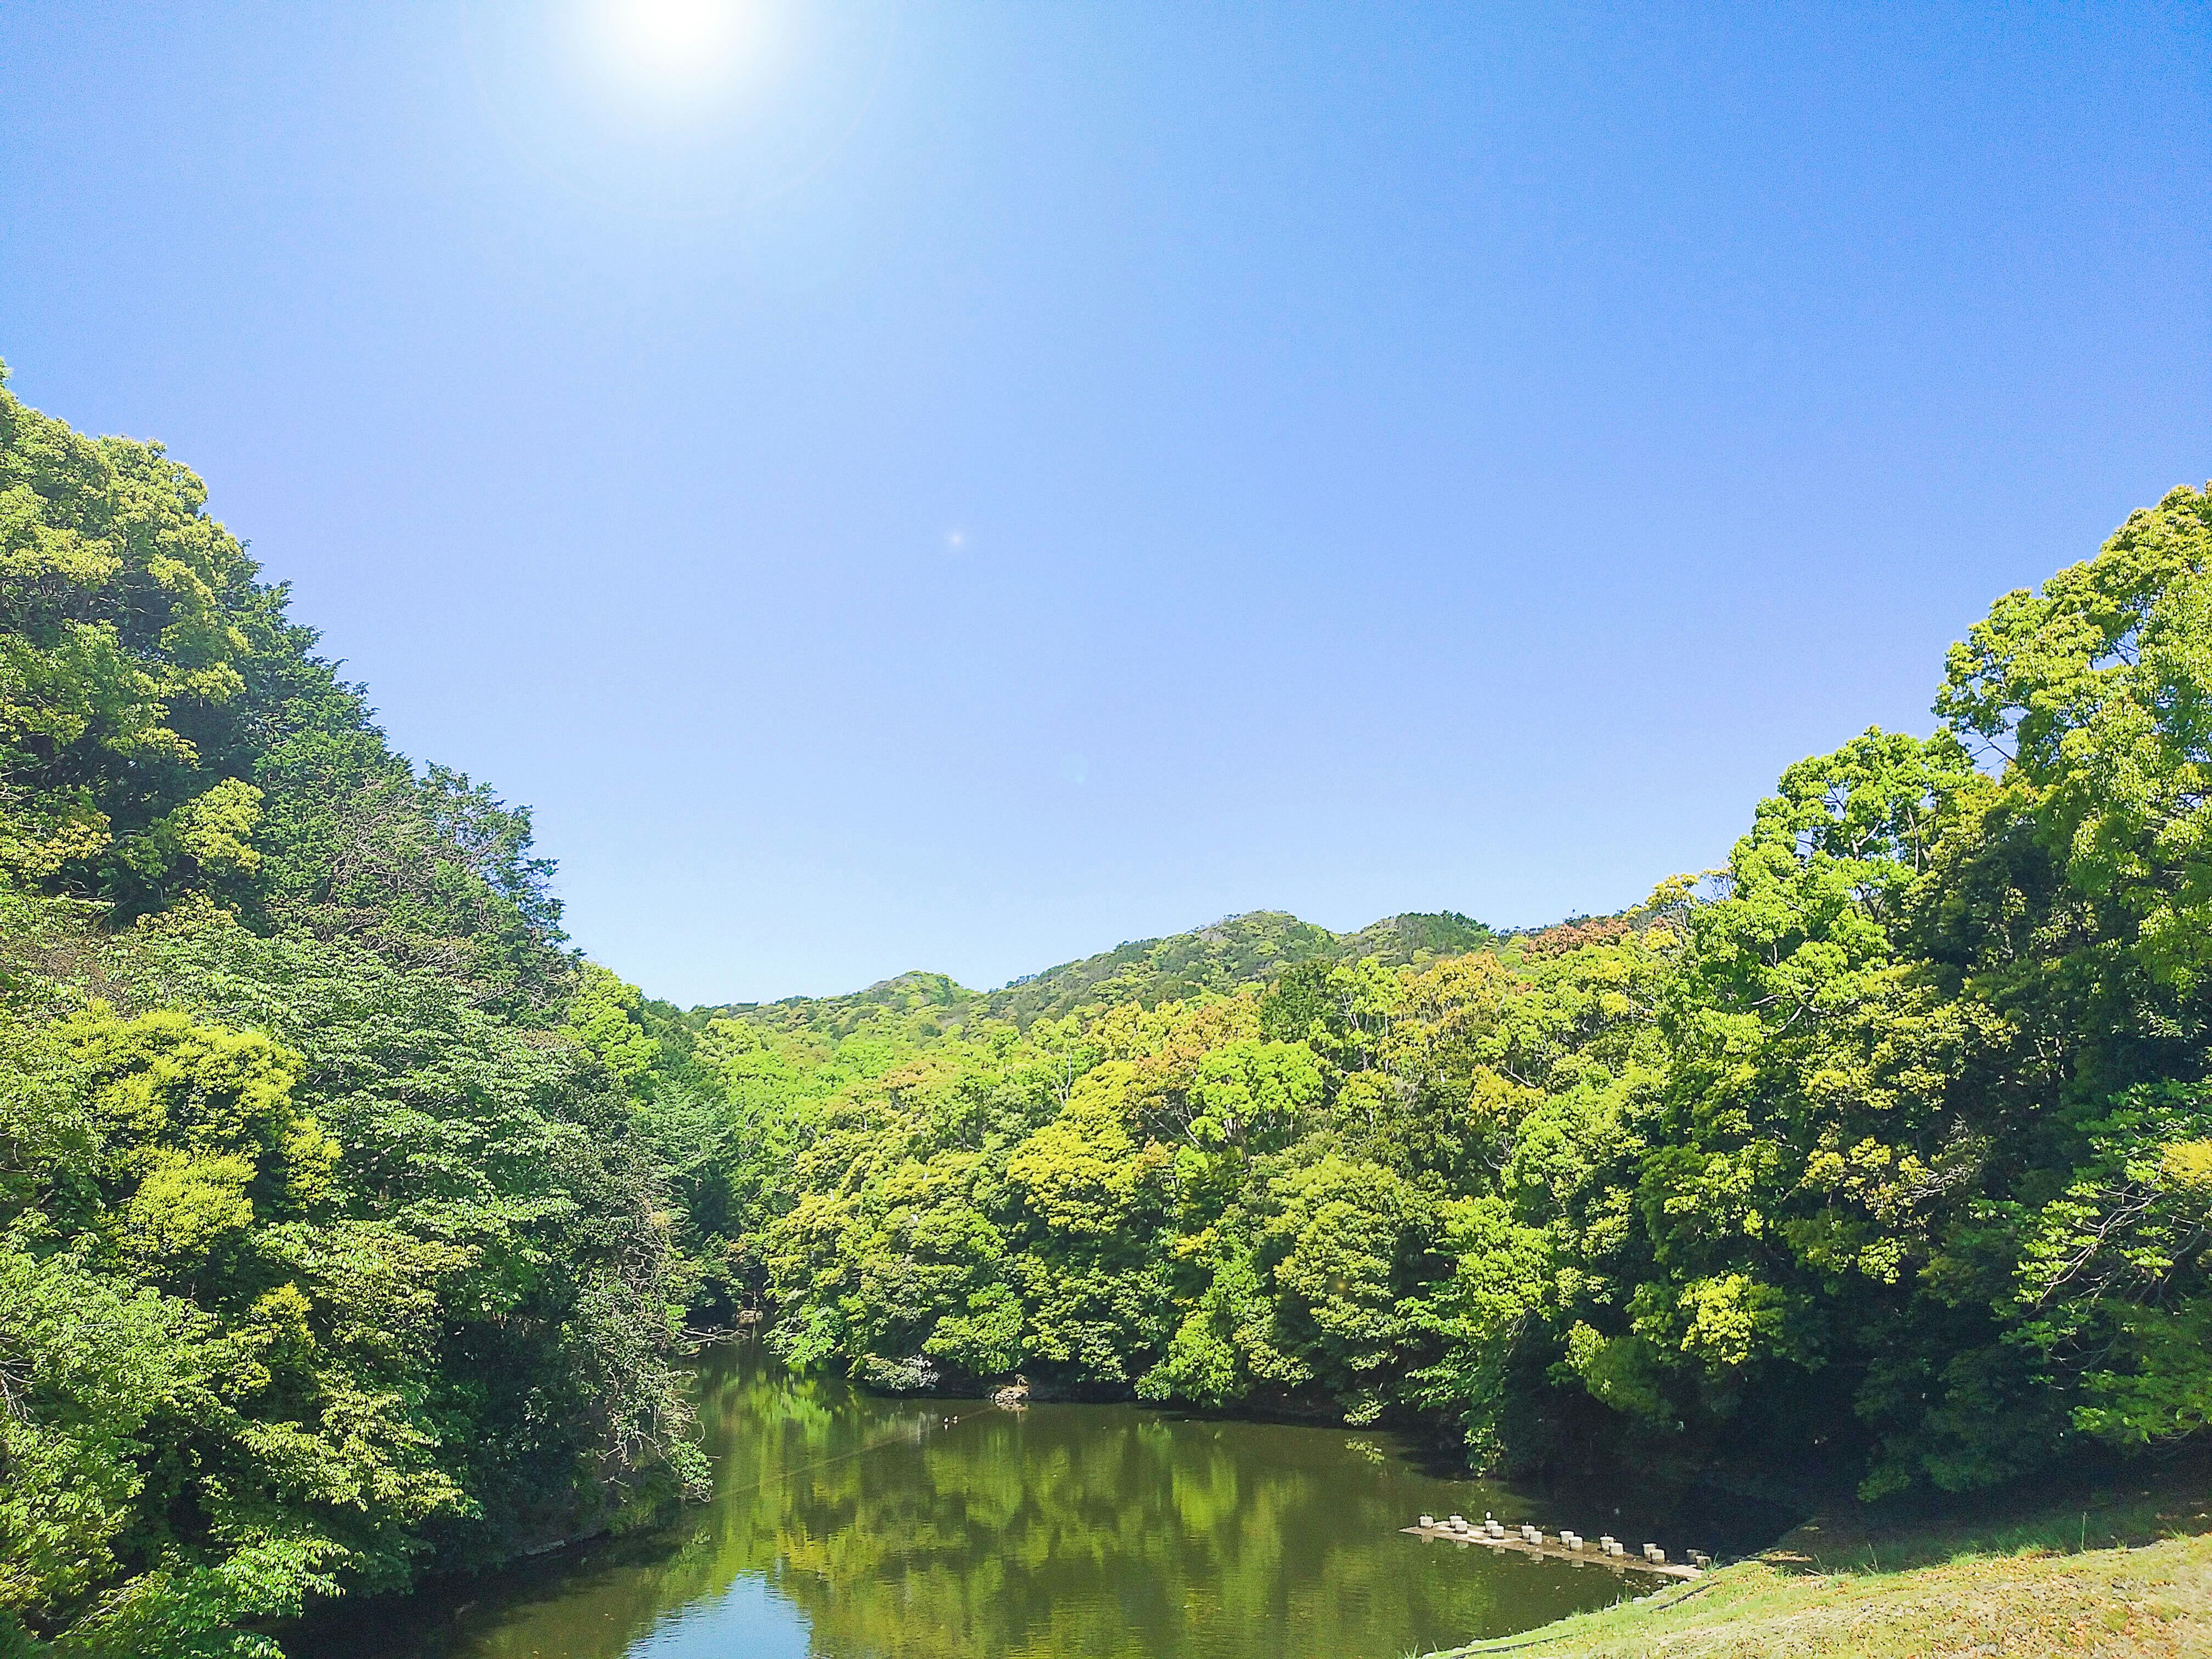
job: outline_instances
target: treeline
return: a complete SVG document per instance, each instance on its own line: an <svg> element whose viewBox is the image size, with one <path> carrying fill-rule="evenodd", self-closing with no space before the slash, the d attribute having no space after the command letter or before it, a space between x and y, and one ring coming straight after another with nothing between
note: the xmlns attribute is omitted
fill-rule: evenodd
<svg viewBox="0 0 2212 1659"><path fill-rule="evenodd" d="M567 1535L647 1519L703 1477L671 1357L678 1271L659 1175L609 1069L562 1032L580 980L523 813L453 772L415 769L385 744L356 687L340 682L234 538L206 514L201 483L152 444L82 437L0 392L0 1655L270 1654L257 1629L324 1594L404 1588L422 1567L489 1562Z"/></svg>
<svg viewBox="0 0 2212 1659"><path fill-rule="evenodd" d="M849 995L690 1010L691 1026L719 1015L740 1017L764 1030L842 1036L885 1010L906 1011L926 1002L941 1012L939 1022L1002 1021L1025 1027L1040 1018L1062 1018L1079 1011L1133 1003L1146 1006L1231 991L1312 962L1354 962L1370 957L1390 965L1415 963L1503 945L1510 938L1456 913L1403 915L1385 919L1354 933L1338 934L1282 912L1259 911L1230 917L1191 933L1123 944L1114 950L1018 979L994 992L973 992L940 974L913 971Z"/></svg>
<svg viewBox="0 0 2212 1659"><path fill-rule="evenodd" d="M639 1114L681 1196L697 1303L759 1311L782 1355L896 1388L965 1387L1017 1372L1057 1391L1451 1424L1485 1463L1533 1465L1602 1452L1654 1468L1742 1467L1855 1480L1867 1495L2004 1481L2091 1441L2136 1447L2196 1433L2212 1410L2212 1098L2205 1081L2212 958L2212 503L2186 489L2132 516L2095 558L2001 600L1948 659L1929 738L1874 731L1788 770L1719 872L1666 883L1638 913L1401 965L1314 950L1246 983L1155 1001L1157 946L1097 981L1109 1004L1012 1019L936 976L912 975L855 999L680 1015L603 977L584 1039L630 1073Z"/></svg>

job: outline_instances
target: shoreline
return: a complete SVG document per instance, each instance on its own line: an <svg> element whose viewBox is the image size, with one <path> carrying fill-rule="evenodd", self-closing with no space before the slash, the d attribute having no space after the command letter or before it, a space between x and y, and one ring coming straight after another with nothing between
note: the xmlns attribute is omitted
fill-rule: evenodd
<svg viewBox="0 0 2212 1659"><path fill-rule="evenodd" d="M2212 1469L2202 1462L2113 1471L2127 1479L2095 1490L2013 1496L1971 1516L1910 1519L1849 1506L1803 1522L1759 1556L1712 1569L1696 1582L1516 1634L1441 1650L1426 1659L1471 1659L1511 1652L1533 1659L1635 1659L1660 1651L1678 1659L1758 1653L1790 1659L1830 1655L1866 1659L1947 1659L1990 1654L2082 1653L2129 1659L2212 1651Z"/></svg>

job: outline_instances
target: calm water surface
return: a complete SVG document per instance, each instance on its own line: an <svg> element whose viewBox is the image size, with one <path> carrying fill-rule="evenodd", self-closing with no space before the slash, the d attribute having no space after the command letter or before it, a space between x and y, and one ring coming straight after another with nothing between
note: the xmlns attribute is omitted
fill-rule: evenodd
<svg viewBox="0 0 2212 1659"><path fill-rule="evenodd" d="M828 1380L792 1381L744 1347L709 1352L698 1371L702 1418L717 1477L715 1497L664 1534L575 1552L533 1569L393 1606L361 1607L301 1650L324 1659L1387 1659L1522 1629L1652 1588L1650 1577L1416 1539L1398 1531L1423 1510L1632 1533L1589 1508L1425 1474L1387 1434L1184 1418L1132 1407L1042 1404L1012 1411L980 1402L891 1401Z"/></svg>

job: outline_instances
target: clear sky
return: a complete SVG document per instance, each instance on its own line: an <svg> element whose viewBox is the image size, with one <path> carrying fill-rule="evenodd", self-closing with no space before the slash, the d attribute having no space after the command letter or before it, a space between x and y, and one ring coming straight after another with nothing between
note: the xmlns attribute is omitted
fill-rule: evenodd
<svg viewBox="0 0 2212 1659"><path fill-rule="evenodd" d="M374 701L394 743L532 803L580 945L653 993L690 1002L843 990L919 965L982 986L1121 942L1264 906L1344 928L1409 908L1524 924L1633 902L1661 876L1717 862L1780 768L1877 722L1923 731L1943 652L1997 593L2089 553L2130 508L2212 473L2212 14L2203 5L1598 9L660 0L660 36L588 5L52 4L0 3L0 347L20 397L84 428L164 439Z"/></svg>

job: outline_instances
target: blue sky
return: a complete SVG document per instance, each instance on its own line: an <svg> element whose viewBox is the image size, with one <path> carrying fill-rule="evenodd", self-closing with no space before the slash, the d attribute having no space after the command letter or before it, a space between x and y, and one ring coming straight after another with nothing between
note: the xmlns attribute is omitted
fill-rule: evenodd
<svg viewBox="0 0 2212 1659"><path fill-rule="evenodd" d="M395 743L532 802L580 945L653 993L687 1002L841 990L919 965L981 984L1239 909L1277 906L1340 928L1413 908L1522 924L1633 902L1661 876L1717 862L1780 768L1875 722L1923 731L1943 651L1999 592L2088 554L2128 510L2212 468L2212 13L2201 7L1717 8L1002 6L738 0L726 47L633 61L588 7L11 4L1 21L0 345L18 396L84 428L164 439L374 701Z"/></svg>

